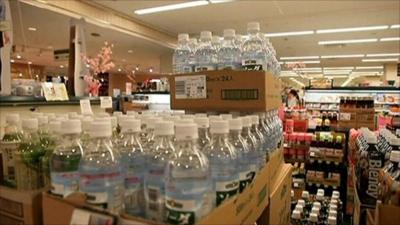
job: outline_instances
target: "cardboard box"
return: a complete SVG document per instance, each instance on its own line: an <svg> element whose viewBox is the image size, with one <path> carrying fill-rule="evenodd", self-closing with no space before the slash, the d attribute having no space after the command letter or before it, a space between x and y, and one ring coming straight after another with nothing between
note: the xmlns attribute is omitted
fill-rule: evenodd
<svg viewBox="0 0 400 225"><path fill-rule="evenodd" d="M377 203L376 209L375 210L374 221L374 225L396 225L400 224L400 207L398 206L392 205L388 205Z"/></svg>
<svg viewBox="0 0 400 225"><path fill-rule="evenodd" d="M291 197L290 193L292 185L292 166L289 164L284 164L281 168L278 173L278 181L275 186L270 187L274 190L270 195L270 200L269 204L267 208L260 217L256 224L261 225L285 225L290 224Z"/></svg>
<svg viewBox="0 0 400 225"><path fill-rule="evenodd" d="M268 170L273 171L279 171L284 164L283 149L284 148L280 148L270 154L269 157L268 166L271 168ZM279 173L273 172L269 174L270 180L270 185L271 187L275 186L276 183L279 177ZM270 188L270 193L273 191L273 190L274 189Z"/></svg>
<svg viewBox="0 0 400 225"><path fill-rule="evenodd" d="M0 224L5 224L9 225L13 224L36 225L42 224L42 215L41 194L42 190L32 191L22 191L5 187L0 185Z"/></svg>
<svg viewBox="0 0 400 225"><path fill-rule="evenodd" d="M372 209L367 209L366 214L367 216L366 221L366 225L375 225L374 216L374 210Z"/></svg>
<svg viewBox="0 0 400 225"><path fill-rule="evenodd" d="M278 78L272 74L261 71L242 71L222 70L220 71L207 71L188 74L176 75L170 78L171 102L171 108L176 109L198 111L240 111L245 112L252 111L265 111L278 108L282 105L280 83Z"/></svg>
<svg viewBox="0 0 400 225"><path fill-rule="evenodd" d="M255 181L236 197L229 199L207 216L197 223L201 225L216 225L225 224L229 225L244 224L253 224L258 219L269 203L269 192L270 184L269 173L269 168L268 163L261 172L255 177ZM55 225L70 224L73 212L77 209L83 209L100 213L102 212L85 204L83 196L79 197L64 199L46 193L43 197L43 224L48 225ZM120 219L124 222L121 224L158 224L152 221L123 214Z"/></svg>

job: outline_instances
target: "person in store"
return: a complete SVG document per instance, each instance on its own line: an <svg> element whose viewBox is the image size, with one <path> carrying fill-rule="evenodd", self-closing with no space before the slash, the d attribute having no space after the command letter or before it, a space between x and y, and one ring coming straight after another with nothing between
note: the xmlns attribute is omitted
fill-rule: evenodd
<svg viewBox="0 0 400 225"><path fill-rule="evenodd" d="M287 107L291 108L300 106L300 98L297 91L293 89L291 89L288 94L287 97Z"/></svg>

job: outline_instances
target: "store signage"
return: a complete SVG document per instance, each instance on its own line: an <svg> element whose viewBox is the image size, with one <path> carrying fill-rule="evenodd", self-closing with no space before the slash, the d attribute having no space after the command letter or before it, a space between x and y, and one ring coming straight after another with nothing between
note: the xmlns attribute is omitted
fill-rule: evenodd
<svg viewBox="0 0 400 225"><path fill-rule="evenodd" d="M93 115L93 112L91 107L90 100L88 99L83 99L81 100L80 101L81 114L83 115Z"/></svg>
<svg viewBox="0 0 400 225"><path fill-rule="evenodd" d="M59 50L54 50L54 60L57 61L64 61L68 60L69 56L69 49L63 49Z"/></svg>
<svg viewBox="0 0 400 225"><path fill-rule="evenodd" d="M64 83L57 83L47 82L43 82L42 84L42 88L46 101L67 101L69 100L66 88Z"/></svg>
<svg viewBox="0 0 400 225"><path fill-rule="evenodd" d="M100 98L100 107L103 108L112 108L112 100L111 96L103 96L101 97Z"/></svg>

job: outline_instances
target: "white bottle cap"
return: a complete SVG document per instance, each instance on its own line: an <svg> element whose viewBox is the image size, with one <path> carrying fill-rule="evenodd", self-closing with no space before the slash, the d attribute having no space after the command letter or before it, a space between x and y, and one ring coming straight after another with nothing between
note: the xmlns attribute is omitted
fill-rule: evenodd
<svg viewBox="0 0 400 225"><path fill-rule="evenodd" d="M254 124L258 125L259 123L259 116L257 115L252 115L248 117L252 118L251 119L252 124Z"/></svg>
<svg viewBox="0 0 400 225"><path fill-rule="evenodd" d="M212 37L212 43L216 43L216 44L220 43L221 39L219 36L215 35L213 36Z"/></svg>
<svg viewBox="0 0 400 225"><path fill-rule="evenodd" d="M329 217L332 217L337 218L337 211L335 210L329 210Z"/></svg>
<svg viewBox="0 0 400 225"><path fill-rule="evenodd" d="M294 210L292 213L292 217L291 215L292 219L297 219L295 220L300 219L301 219L301 212L297 210Z"/></svg>
<svg viewBox="0 0 400 225"><path fill-rule="evenodd" d="M196 117L194 115L186 114L179 116L183 119L193 119Z"/></svg>
<svg viewBox="0 0 400 225"><path fill-rule="evenodd" d="M120 111L114 111L113 114L113 116L117 117L122 115L124 114Z"/></svg>
<svg viewBox="0 0 400 225"><path fill-rule="evenodd" d="M175 136L177 140L194 140L198 138L198 129L196 124L192 123L187 123L183 124L176 124L175 129Z"/></svg>
<svg viewBox="0 0 400 225"><path fill-rule="evenodd" d="M196 117L195 119L194 117L194 122L196 123L199 128L208 128L209 126L209 119L206 117Z"/></svg>
<svg viewBox="0 0 400 225"><path fill-rule="evenodd" d="M260 29L260 23L258 22L249 22L247 25L247 30L250 31L259 31Z"/></svg>
<svg viewBox="0 0 400 225"><path fill-rule="evenodd" d="M291 190L291 198L294 198L294 192L295 191Z"/></svg>
<svg viewBox="0 0 400 225"><path fill-rule="evenodd" d="M54 121L50 121L49 124L48 129L49 127L49 132L52 133L59 134L61 130L61 121L56 120Z"/></svg>
<svg viewBox="0 0 400 225"><path fill-rule="evenodd" d="M321 209L321 203L319 202L314 202L313 205L313 207L320 209Z"/></svg>
<svg viewBox="0 0 400 225"><path fill-rule="evenodd" d="M127 110L126 115L131 116L136 116L139 114L135 111L128 111Z"/></svg>
<svg viewBox="0 0 400 225"><path fill-rule="evenodd" d="M310 213L309 218L310 222L314 222L314 223L318 222L318 215L315 213Z"/></svg>
<svg viewBox="0 0 400 225"><path fill-rule="evenodd" d="M97 117L109 117L110 115L108 113L104 112L99 112L101 113L97 113L96 116Z"/></svg>
<svg viewBox="0 0 400 225"><path fill-rule="evenodd" d="M375 135L373 134L369 134L371 135L367 135L366 138L366 142L369 144L377 144L377 139Z"/></svg>
<svg viewBox="0 0 400 225"><path fill-rule="evenodd" d="M48 124L48 117L46 116L39 116L37 117L39 126L43 125Z"/></svg>
<svg viewBox="0 0 400 225"><path fill-rule="evenodd" d="M317 213L315 214L319 215L320 209L316 207L312 207L311 212L313 213Z"/></svg>
<svg viewBox="0 0 400 225"><path fill-rule="evenodd" d="M322 201L324 199L324 195L321 193L317 193L316 198L317 200Z"/></svg>
<svg viewBox="0 0 400 225"><path fill-rule="evenodd" d="M309 197L309 192L307 191L302 191L302 198L308 199Z"/></svg>
<svg viewBox="0 0 400 225"><path fill-rule="evenodd" d="M124 119L122 124L121 125L121 129L122 133L133 132L140 132L141 130L141 124L140 120L129 117L128 117Z"/></svg>
<svg viewBox="0 0 400 225"><path fill-rule="evenodd" d="M317 194L319 194L323 196L325 195L324 190L325 189L318 189L317 192Z"/></svg>
<svg viewBox="0 0 400 225"><path fill-rule="evenodd" d="M93 121L91 125L90 131L89 133L91 137L111 137L112 133L112 131L111 122L106 120L104 121Z"/></svg>
<svg viewBox="0 0 400 225"><path fill-rule="evenodd" d="M297 204L301 205L301 206L305 207L305 201L303 199L299 199Z"/></svg>
<svg viewBox="0 0 400 225"><path fill-rule="evenodd" d="M83 118L82 118L81 122L82 130L86 132L89 132L91 128L91 123L93 122L93 118L89 117L85 117Z"/></svg>
<svg viewBox="0 0 400 225"><path fill-rule="evenodd" d="M76 119L71 119L73 120L62 121L61 124L61 128L60 133L63 134L77 134L81 133L81 121Z"/></svg>
<svg viewBox="0 0 400 225"><path fill-rule="evenodd" d="M235 38L235 30L233 29L225 29L223 32L224 39L225 38Z"/></svg>
<svg viewBox="0 0 400 225"><path fill-rule="evenodd" d="M252 122L251 124L251 118L250 118L246 116L243 117L241 117L239 118L243 121L242 122L243 127L251 127Z"/></svg>
<svg viewBox="0 0 400 225"><path fill-rule="evenodd" d="M14 124L18 124L20 119L19 114L15 113L16 114L7 114L5 118L6 118L5 121L6 119L6 123Z"/></svg>
<svg viewBox="0 0 400 225"><path fill-rule="evenodd" d="M22 127L23 129L38 130L38 120L36 118L33 118L29 119L23 119L22 122Z"/></svg>
<svg viewBox="0 0 400 225"><path fill-rule="evenodd" d="M229 120L233 118L231 114L222 114L220 115L223 120Z"/></svg>
<svg viewBox="0 0 400 225"><path fill-rule="evenodd" d="M232 130L237 130L241 131L243 127L242 123L242 119L238 118L234 119L232 119L228 121L229 123L229 129Z"/></svg>
<svg viewBox="0 0 400 225"><path fill-rule="evenodd" d="M400 146L400 138L399 138L395 136L391 138L390 139L389 144L393 146Z"/></svg>
<svg viewBox="0 0 400 225"><path fill-rule="evenodd" d="M195 117L207 117L207 114L205 113L197 113L196 112Z"/></svg>
<svg viewBox="0 0 400 225"><path fill-rule="evenodd" d="M302 205L298 204L295 206L295 210L297 210L301 212L303 212L303 208L304 208Z"/></svg>
<svg viewBox="0 0 400 225"><path fill-rule="evenodd" d="M392 150L390 154L390 161L396 162L400 162L400 151L396 151Z"/></svg>
<svg viewBox="0 0 400 225"><path fill-rule="evenodd" d="M333 217L329 216L328 219L328 225L337 225L336 222L336 217Z"/></svg>
<svg viewBox="0 0 400 225"><path fill-rule="evenodd" d="M189 41L189 34L185 33L180 33L182 34L178 34L178 41Z"/></svg>
<svg viewBox="0 0 400 225"><path fill-rule="evenodd" d="M174 123L169 121L158 121L160 122L156 122L155 125L157 129L155 129L154 134L158 136L163 135L174 135Z"/></svg>
<svg viewBox="0 0 400 225"><path fill-rule="evenodd" d="M210 122L216 120L222 120L221 116L219 115L211 115L208 117Z"/></svg>
<svg viewBox="0 0 400 225"><path fill-rule="evenodd" d="M332 196L336 196L338 199L340 196L340 192L335 190L335 191L332 192Z"/></svg>
<svg viewBox="0 0 400 225"><path fill-rule="evenodd" d="M177 119L175 122L175 124L190 124L194 123L194 120L192 119L186 118L188 119Z"/></svg>
<svg viewBox="0 0 400 225"><path fill-rule="evenodd" d="M224 120L218 120L214 121L211 121L210 124L210 133L213 134L228 134L229 132L229 125L228 121Z"/></svg>
<svg viewBox="0 0 400 225"><path fill-rule="evenodd" d="M202 31L200 34L200 39L211 40L212 38L212 32L210 31Z"/></svg>
<svg viewBox="0 0 400 225"><path fill-rule="evenodd" d="M55 113L46 113L47 117L48 115L48 120L51 121L56 119L56 117Z"/></svg>
<svg viewBox="0 0 400 225"><path fill-rule="evenodd" d="M32 112L31 115L33 118L36 118L40 116L43 116L45 114L38 112Z"/></svg>

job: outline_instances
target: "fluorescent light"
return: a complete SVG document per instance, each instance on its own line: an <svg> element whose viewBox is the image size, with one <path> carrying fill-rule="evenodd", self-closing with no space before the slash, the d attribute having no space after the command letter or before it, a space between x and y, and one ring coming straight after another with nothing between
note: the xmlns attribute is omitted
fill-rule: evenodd
<svg viewBox="0 0 400 225"><path fill-rule="evenodd" d="M350 55L335 55L321 56L322 59L339 58L360 58L364 57L364 54L354 54Z"/></svg>
<svg viewBox="0 0 400 225"><path fill-rule="evenodd" d="M308 74L311 73L322 73L322 70L318 71L300 71Z"/></svg>
<svg viewBox="0 0 400 225"><path fill-rule="evenodd" d="M236 1L234 0L208 0L209 2L213 4L226 3Z"/></svg>
<svg viewBox="0 0 400 225"><path fill-rule="evenodd" d="M383 53L381 54L367 54L366 57L385 57L396 56L400 56L400 53Z"/></svg>
<svg viewBox="0 0 400 225"><path fill-rule="evenodd" d="M400 24L393 24L395 25L391 25L391 27L389 28L394 29L400 28Z"/></svg>
<svg viewBox="0 0 400 225"><path fill-rule="evenodd" d="M281 65L285 63L283 62L277 62Z"/></svg>
<svg viewBox="0 0 400 225"><path fill-rule="evenodd" d="M28 30L31 31L37 31L37 28L33 27L28 27Z"/></svg>
<svg viewBox="0 0 400 225"><path fill-rule="evenodd" d="M289 79L303 87L305 86L303 83L294 78L291 78Z"/></svg>
<svg viewBox="0 0 400 225"><path fill-rule="evenodd" d="M348 32L362 31L379 30L387 29L390 27L387 25L383 25L381 26L376 26L358 27L348 28L330 29L325 29L317 30L316 32L317 34L324 33L331 33Z"/></svg>
<svg viewBox="0 0 400 225"><path fill-rule="evenodd" d="M341 87L344 87L348 85L353 79L353 77L348 77L348 79L343 83L342 83Z"/></svg>
<svg viewBox="0 0 400 225"><path fill-rule="evenodd" d="M371 39L358 39L342 40L325 41L319 41L318 44L321 45L325 45L340 44L344 44L359 43L363 43L376 42L379 40L375 38Z"/></svg>
<svg viewBox="0 0 400 225"><path fill-rule="evenodd" d="M359 66L361 67L356 67L357 70L370 69L383 69L383 66Z"/></svg>
<svg viewBox="0 0 400 225"><path fill-rule="evenodd" d="M362 59L362 62L389 62L394 61L396 62L400 59L398 58L388 58L384 59Z"/></svg>
<svg viewBox="0 0 400 225"><path fill-rule="evenodd" d="M314 31L297 31L293 32L288 32L272 33L266 33L265 36L268 37L273 37L288 36L292 36L305 35L314 34Z"/></svg>
<svg viewBox="0 0 400 225"><path fill-rule="evenodd" d="M343 78L348 78L348 76L324 76L329 79Z"/></svg>
<svg viewBox="0 0 400 225"><path fill-rule="evenodd" d="M207 1L190 1L192 2L188 2L173 4L155 7L143 9L135 10L134 13L140 15L149 14L159 12L174 10L179 9L187 8L205 5L207 5L210 3Z"/></svg>
<svg viewBox="0 0 400 225"><path fill-rule="evenodd" d="M287 64L318 64L321 62L318 60L314 60L316 61L290 61L284 62Z"/></svg>
<svg viewBox="0 0 400 225"><path fill-rule="evenodd" d="M322 69L327 70L352 70L355 68L353 67L325 67Z"/></svg>
<svg viewBox="0 0 400 225"><path fill-rule="evenodd" d="M380 41L400 41L400 37L388 37L386 38L381 38Z"/></svg>
<svg viewBox="0 0 400 225"><path fill-rule="evenodd" d="M324 71L323 74L331 74L329 75L336 74L340 74L341 75L345 74L347 74L345 75L350 74L351 71Z"/></svg>
<svg viewBox="0 0 400 225"><path fill-rule="evenodd" d="M319 56L294 56L292 57L280 57L280 60L292 60L307 59L319 59Z"/></svg>
<svg viewBox="0 0 400 225"><path fill-rule="evenodd" d="M320 67L306 67L304 68L294 68L293 70L310 71L320 71L323 69Z"/></svg>

